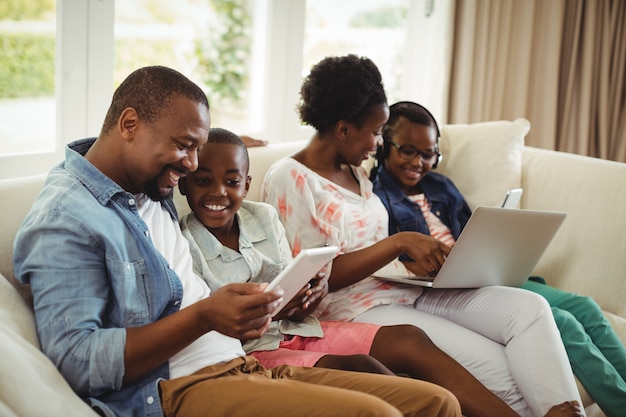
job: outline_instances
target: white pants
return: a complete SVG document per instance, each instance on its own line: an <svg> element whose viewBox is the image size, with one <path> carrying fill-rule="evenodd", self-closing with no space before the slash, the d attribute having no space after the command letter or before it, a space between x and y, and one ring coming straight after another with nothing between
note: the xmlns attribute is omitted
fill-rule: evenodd
<svg viewBox="0 0 626 417"><path fill-rule="evenodd" d="M416 302L414 307L398 305L383 305L374 307L353 320L384 325L403 324L412 324L424 330L436 345L464 366L482 383L522 416L543 416L552 406L566 401L577 400L582 404L567 356L547 301L536 293L516 288L491 286L478 289L426 289Z"/></svg>

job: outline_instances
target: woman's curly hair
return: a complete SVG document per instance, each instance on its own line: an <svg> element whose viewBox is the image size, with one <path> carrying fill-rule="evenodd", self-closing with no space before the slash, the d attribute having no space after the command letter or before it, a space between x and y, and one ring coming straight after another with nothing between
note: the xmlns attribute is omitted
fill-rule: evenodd
<svg viewBox="0 0 626 417"><path fill-rule="evenodd" d="M314 66L302 85L300 92L300 101L297 107L301 122L311 126L321 133L334 126L340 119L354 124L360 128L374 106L388 104L380 72L374 63L369 58L350 55L338 57L327 57Z"/></svg>

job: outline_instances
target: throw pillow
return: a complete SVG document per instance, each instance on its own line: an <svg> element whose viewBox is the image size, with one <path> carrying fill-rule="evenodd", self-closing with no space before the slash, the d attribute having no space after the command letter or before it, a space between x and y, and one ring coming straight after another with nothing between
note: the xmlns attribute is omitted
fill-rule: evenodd
<svg viewBox="0 0 626 417"><path fill-rule="evenodd" d="M524 144L524 138L531 128L528 120L520 118L513 121L495 121L470 124L450 124L442 127L440 148L443 158L437 170L451 179L463 194L472 209L478 206L500 206L508 189L521 187L522 161L522 151Z"/></svg>

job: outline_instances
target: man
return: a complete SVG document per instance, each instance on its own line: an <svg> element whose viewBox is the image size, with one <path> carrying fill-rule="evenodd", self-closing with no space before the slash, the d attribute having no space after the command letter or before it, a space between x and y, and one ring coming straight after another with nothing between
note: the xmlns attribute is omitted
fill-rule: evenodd
<svg viewBox="0 0 626 417"><path fill-rule="evenodd" d="M197 167L197 150L207 141L210 124L209 106L205 94L182 74L165 67L146 67L133 72L117 89L98 138L77 141L68 146L65 161L52 170L42 191L16 237L14 257L15 276L32 287L39 339L43 350L77 392L103 416L209 415L213 416L312 415L401 415L460 416L458 401L446 390L428 383L387 376L284 366L268 370L243 352L240 340L259 338L270 324L270 314L281 299L281 291L263 292L263 284L230 284L212 293L202 279L193 274L188 246L181 234L170 194L180 179Z"/></svg>

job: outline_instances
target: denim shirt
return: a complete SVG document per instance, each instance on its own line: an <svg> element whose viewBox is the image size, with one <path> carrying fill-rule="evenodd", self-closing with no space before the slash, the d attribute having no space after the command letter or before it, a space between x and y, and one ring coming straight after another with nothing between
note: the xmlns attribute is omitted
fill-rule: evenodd
<svg viewBox="0 0 626 417"><path fill-rule="evenodd" d="M471 210L459 191L450 179L439 173L429 171L419 182L426 198L431 206L431 210L450 230L456 240L471 215ZM389 235L402 231L416 231L430 236L429 228L421 211L407 196L395 180L390 177L385 168L381 165L375 177L373 190L381 199L389 214Z"/></svg>
<svg viewBox="0 0 626 417"><path fill-rule="evenodd" d="M33 294L37 329L43 352L50 358L78 395L105 416L162 416L157 381L169 378L169 363L165 363L138 380L123 386L126 328L146 325L178 311L183 293L181 282L165 260L154 247L147 227L138 214L135 198L106 176L83 157L95 139L75 141L66 148L66 160L51 171L40 194L17 234L14 249L15 276L23 283L30 284ZM177 217L172 201L164 202L174 221Z"/></svg>

